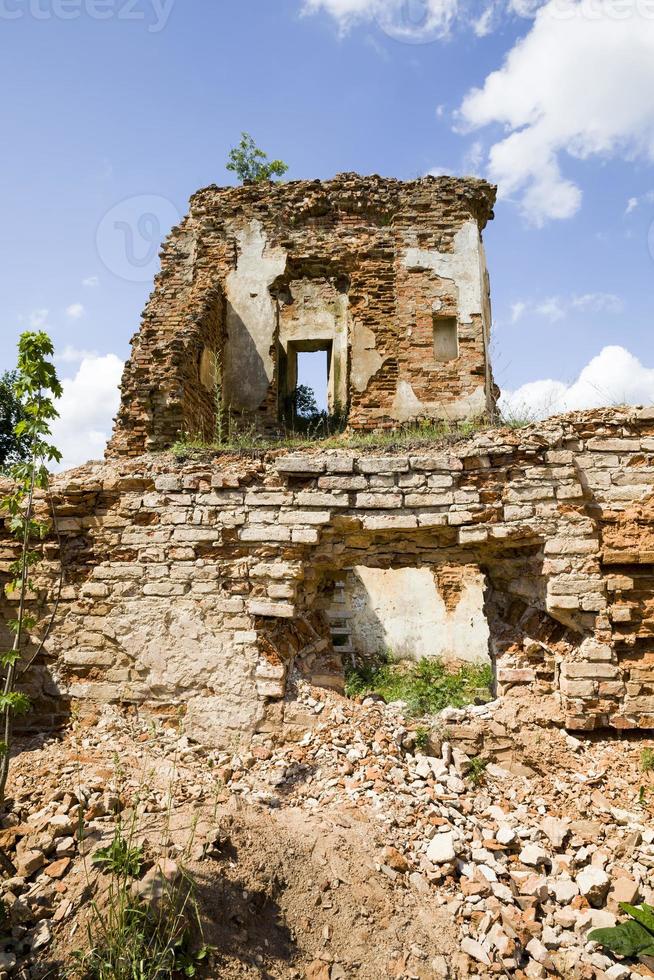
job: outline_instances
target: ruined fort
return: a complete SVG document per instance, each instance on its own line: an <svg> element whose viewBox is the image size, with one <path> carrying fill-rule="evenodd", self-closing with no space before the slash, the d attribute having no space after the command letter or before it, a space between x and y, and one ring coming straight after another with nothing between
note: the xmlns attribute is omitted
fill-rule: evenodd
<svg viewBox="0 0 654 980"><path fill-rule="evenodd" d="M611 408L555 418L523 428L484 427L468 438L407 442L399 449L338 446L237 452L219 445L224 430L278 438L297 382L297 356L306 350L326 352L329 410L347 415L348 432L376 432L436 419L452 424L494 417L497 394L489 361L491 314L482 232L492 215L494 188L479 179L427 178L410 183L346 174L332 180L204 189L192 197L189 214L164 243L161 268L125 369L120 410L105 462L92 462L53 480L56 532L47 540L33 595L45 624L62 585L47 647L29 676L30 691L43 719L109 702L183 712L187 733L208 745L230 745L304 724L302 711L289 695L293 677L305 677L317 685L343 689L343 658L391 649L400 656L492 663L499 696L529 703L541 719L575 730L654 728L654 409ZM204 453L170 452L183 437L207 442ZM16 547L7 536L2 543L3 576ZM12 595L2 601L2 622L11 615Z"/></svg>

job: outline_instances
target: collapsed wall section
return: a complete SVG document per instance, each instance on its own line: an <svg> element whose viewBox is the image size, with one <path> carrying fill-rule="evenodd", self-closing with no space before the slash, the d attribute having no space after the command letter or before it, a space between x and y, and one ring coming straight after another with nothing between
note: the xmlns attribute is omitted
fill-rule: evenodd
<svg viewBox="0 0 654 980"><path fill-rule="evenodd" d="M59 536L46 541L33 596L44 623L50 612L63 565L63 592L45 654L28 674L30 692L44 713L61 714L69 703L88 706L105 701L184 709L190 733L210 744L228 744L292 721L293 705L283 699L293 668L323 684L342 684L341 662L324 612L336 579L350 568L431 569L446 590L448 569L475 567L484 575L491 650L500 695L536 698L543 712L573 729L654 727L654 547L654 410L606 410L563 417L520 431L489 431L455 445L372 455L342 450L249 458L221 455L180 462L167 455L89 465L56 478L54 489ZM0 573L5 582L16 545L0 531ZM2 600L2 622L14 614L15 595Z"/></svg>

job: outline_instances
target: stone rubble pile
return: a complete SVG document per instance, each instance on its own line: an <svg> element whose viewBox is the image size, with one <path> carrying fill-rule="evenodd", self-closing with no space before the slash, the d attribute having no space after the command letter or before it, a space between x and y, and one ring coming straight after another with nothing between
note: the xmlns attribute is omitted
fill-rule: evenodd
<svg viewBox="0 0 654 980"><path fill-rule="evenodd" d="M258 807L304 809L308 814L357 812L370 826L370 852L373 870L401 893L410 890L443 908L458 929L460 952L429 976L457 977L576 978L583 980L634 980L654 975L645 965L625 965L587 940L590 929L612 925L621 918L618 902L654 902L654 831L635 778L622 768L627 742L584 742L553 729L543 729L534 736L542 751L543 773L517 760L481 763L452 742L449 735L469 720L497 730L498 702L465 710L446 709L430 729L406 720L398 706L367 698L361 705L298 681L294 708L306 726L280 744L263 736L241 753L206 752L170 725L128 721L115 709L105 708L97 725L62 741L45 740L26 765L15 762L10 790L11 807L0 832L0 844L16 865L16 875L1 882L6 924L0 942L0 976L31 980L41 975L30 970L52 943L58 928L74 929L85 904L85 887L96 872L89 857L112 839L118 815L127 822L136 805L142 826L167 811L170 781L175 780L175 806L192 812L221 793ZM151 772L147 743L156 744L156 773Z"/></svg>
<svg viewBox="0 0 654 980"><path fill-rule="evenodd" d="M542 732L542 738L559 738L582 762L578 772L559 771L542 780L529 766L487 764L482 772L468 755L432 730L425 754L415 747L421 732L412 730L394 706L368 700L361 706L306 689L299 696L319 723L296 744L273 750L264 747L232 760L229 787L246 798L273 806L300 805L309 810L353 805L368 809L387 842L378 859L378 870L404 887L434 893L459 924L461 949L456 976L565 977L629 980L654 975L647 968L622 965L586 938L591 929L615 925L621 917L618 902L654 902L654 828L626 782L614 776L609 789L603 790L602 753L558 732ZM447 709L441 715L442 730L467 718L490 721L498 702L466 711ZM622 747L609 745L618 759Z"/></svg>
<svg viewBox="0 0 654 980"><path fill-rule="evenodd" d="M165 815L170 804L170 787L174 779L175 806L191 808L209 798L215 783L214 773L206 766L206 754L171 727L157 729L158 783L153 787L150 773L138 764L146 755L138 746L147 736L149 726L128 724L116 710L107 707L98 725L84 735L62 743L57 739L32 739L32 743L42 743L40 750L30 752L29 766L22 767L19 754L10 773L9 798L10 811L3 819L0 832L0 847L15 865L16 875L4 878L0 885L4 915L0 925L0 979L40 980L42 973L37 965L52 942L55 931L62 926L75 930L74 917L88 906L89 887L97 882L99 874L91 859L94 852L112 842L118 819L124 827L146 827L160 815ZM134 844L148 845L147 835L139 830L134 836Z"/></svg>

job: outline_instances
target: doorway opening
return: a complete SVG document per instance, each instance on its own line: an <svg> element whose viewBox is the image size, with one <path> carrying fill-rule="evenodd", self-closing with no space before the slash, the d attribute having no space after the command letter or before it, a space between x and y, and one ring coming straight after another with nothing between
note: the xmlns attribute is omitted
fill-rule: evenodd
<svg viewBox="0 0 654 980"><path fill-rule="evenodd" d="M329 418L333 411L332 341L322 340L289 341L286 352L280 358L280 410L281 420L301 432L320 434L328 427Z"/></svg>

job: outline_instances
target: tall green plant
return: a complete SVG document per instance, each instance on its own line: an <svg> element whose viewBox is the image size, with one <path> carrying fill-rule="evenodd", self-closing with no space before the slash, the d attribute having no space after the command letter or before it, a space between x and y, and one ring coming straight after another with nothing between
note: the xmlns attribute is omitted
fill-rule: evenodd
<svg viewBox="0 0 654 980"><path fill-rule="evenodd" d="M27 457L11 466L9 473L14 485L11 493L2 500L1 507L9 530L20 543L20 556L10 567L11 580L5 587L7 594L18 594L18 608L16 618L9 621L8 626L14 637L11 650L0 653L0 813L4 808L5 792L8 775L14 716L29 711L30 702L26 695L16 690L18 664L21 659L25 636L36 623L27 611L29 593L34 590L29 571L40 559L39 551L32 550L33 543L45 537L50 524L35 517L35 498L37 490L47 490L49 477L47 464L61 461L61 453L49 442L51 422L59 415L53 403L63 392L51 359L54 353L52 342L45 332L25 332L19 337L18 360L13 386L15 396L22 406L23 417L14 426L15 437L27 444Z"/></svg>

